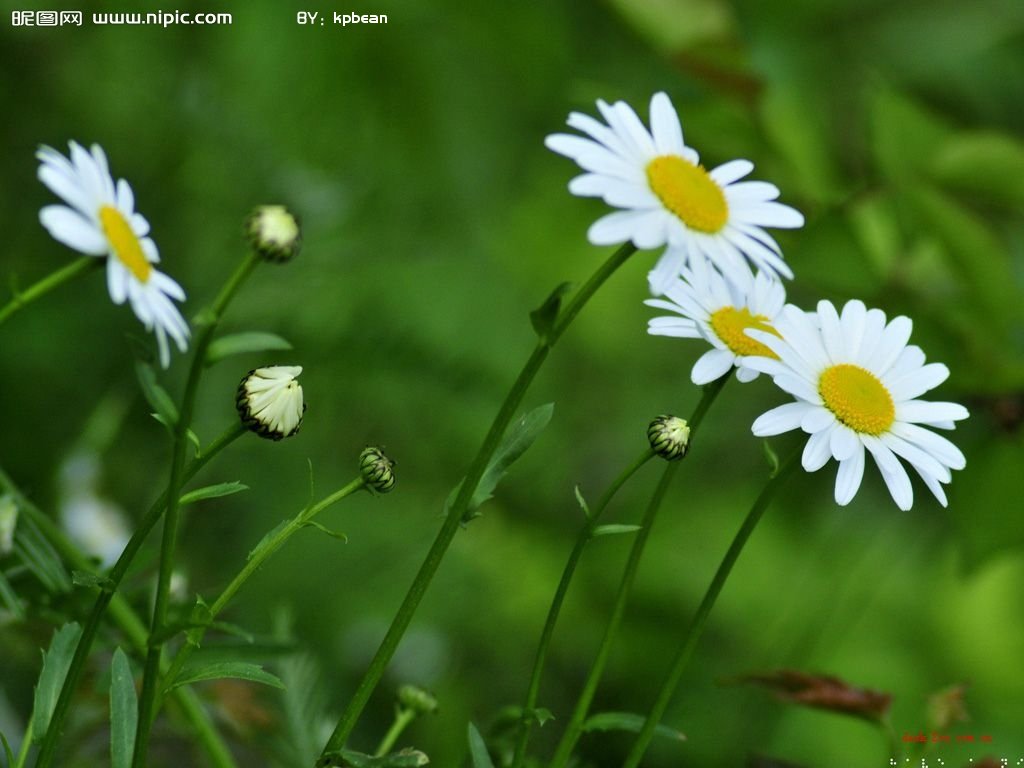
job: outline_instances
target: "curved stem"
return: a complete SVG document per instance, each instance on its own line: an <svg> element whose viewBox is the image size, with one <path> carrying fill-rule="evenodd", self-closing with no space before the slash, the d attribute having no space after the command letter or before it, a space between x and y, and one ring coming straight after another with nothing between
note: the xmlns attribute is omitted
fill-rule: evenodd
<svg viewBox="0 0 1024 768"><path fill-rule="evenodd" d="M146 652L146 628L125 599L116 593L135 556L166 507L167 496L165 492L154 503L147 512L107 577L108 587L99 593L84 627L66 676L35 764L37 768L44 768L52 763L60 733L79 679L108 605L115 620L138 651ZM19 507L34 520L59 553L79 570L92 571L92 565L55 523L19 494ZM237 423L220 436L185 468L184 481L188 481L222 450L247 430ZM195 730L201 734L213 731L201 709L182 707ZM204 740L204 746L211 755L226 750L217 738ZM0 481L13 492L13 486L0 469ZM218 761L216 765L232 765Z"/></svg>
<svg viewBox="0 0 1024 768"><path fill-rule="evenodd" d="M209 621L213 621L252 575L290 538L319 514L334 504L364 488L366 482L360 477L314 505L304 509L284 526L267 540L261 542L253 552L243 568L227 586L209 609ZM208 627L197 628L195 636L179 649L163 678L165 687L175 680L187 661L198 647Z"/></svg>
<svg viewBox="0 0 1024 768"><path fill-rule="evenodd" d="M756 499L718 568L687 630L680 647L633 747L622 768L637 768L674 693L684 670L702 633L708 617L721 591L746 543L778 489L789 476L798 463L798 453L793 453L779 468Z"/></svg>
<svg viewBox="0 0 1024 768"><path fill-rule="evenodd" d="M520 768L523 763L534 719L532 715L536 705L549 647L565 596L585 547L590 541L605 508L621 487L644 465L655 455L649 447L619 475L606 489L581 528L563 571L544 624L537 651L526 698L523 705L520 726L512 764L513 768Z"/></svg>
<svg viewBox="0 0 1024 768"><path fill-rule="evenodd" d="M681 462L669 462L666 467L645 512L644 516L630 552L610 619L597 654L574 709L573 713L550 764L551 768L564 768L582 732L583 726L610 654L612 645L620 627L637 569L663 498ZM691 450L698 430L707 412L731 376L727 375L705 386L700 400L689 420Z"/></svg>
<svg viewBox="0 0 1024 768"><path fill-rule="evenodd" d="M102 267L105 263L105 259L91 256L83 256L60 269L41 279L24 291L18 291L10 301L0 309L0 325L19 310L63 284L86 272L91 268Z"/></svg>
<svg viewBox="0 0 1024 768"><path fill-rule="evenodd" d="M170 476L167 491L168 502L165 514L156 594L150 631L149 650L145 661L134 755L132 764L133 768L143 768L146 759L150 729L156 714L156 701L163 641L158 639L166 621L178 528L180 505L180 492L183 481L182 473L188 442L187 434L191 423L199 381L205 366L206 353L224 311L244 279L252 272L259 260L259 256L250 252L228 280L203 320L205 324L195 345L177 422L175 423Z"/></svg>
<svg viewBox="0 0 1024 768"><path fill-rule="evenodd" d="M381 741L374 753L374 757L382 757L388 754L393 748L398 739L407 726L413 722L417 715L415 710L398 707L395 714L395 718L391 726Z"/></svg>
<svg viewBox="0 0 1024 768"><path fill-rule="evenodd" d="M580 289L558 316L550 332L540 340L507 395L467 473L456 499L383 640L354 694L349 701L323 750L322 757L344 746L369 698L382 676L459 527L465 512L487 466L526 392L553 346L593 295L604 283L637 249L628 242L612 254Z"/></svg>

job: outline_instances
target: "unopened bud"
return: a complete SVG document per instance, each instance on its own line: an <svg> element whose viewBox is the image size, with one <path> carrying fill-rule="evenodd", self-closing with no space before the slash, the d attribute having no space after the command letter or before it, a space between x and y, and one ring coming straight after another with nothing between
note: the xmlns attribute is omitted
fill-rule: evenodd
<svg viewBox="0 0 1024 768"><path fill-rule="evenodd" d="M380 493L386 493L393 489L396 481L393 469L395 463L384 455L380 448L368 446L360 454L359 461L360 473L369 488Z"/></svg>
<svg viewBox="0 0 1024 768"><path fill-rule="evenodd" d="M401 707L419 714L430 714L436 712L438 708L438 703L435 697L419 687L412 685L403 685L398 692L398 700Z"/></svg>
<svg viewBox="0 0 1024 768"><path fill-rule="evenodd" d="M250 371L240 382L236 397L236 406L244 425L257 434L268 439L277 440L294 435L299 431L305 410L302 387L296 380L303 370L300 366L269 366Z"/></svg>
<svg viewBox="0 0 1024 768"><path fill-rule="evenodd" d="M655 454L664 459L670 461L681 459L686 454L689 445L690 429L685 420L671 415L662 415L652 421L648 428L647 434L651 447Z"/></svg>
<svg viewBox="0 0 1024 768"><path fill-rule="evenodd" d="M256 208L246 220L246 233L252 247L267 261L282 263L289 261L298 253L301 243L301 232L298 220L284 205L266 205Z"/></svg>

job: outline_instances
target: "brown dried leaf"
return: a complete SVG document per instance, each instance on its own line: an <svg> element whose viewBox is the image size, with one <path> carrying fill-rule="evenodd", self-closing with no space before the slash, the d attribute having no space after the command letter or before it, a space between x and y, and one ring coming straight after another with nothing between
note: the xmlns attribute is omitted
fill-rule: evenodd
<svg viewBox="0 0 1024 768"><path fill-rule="evenodd" d="M836 677L793 670L778 670L768 673L747 675L739 678L740 682L757 684L773 691L780 700L800 705L847 715L874 722L881 722L888 713L892 698L891 694L855 687Z"/></svg>
<svg viewBox="0 0 1024 768"><path fill-rule="evenodd" d="M928 700L927 707L929 727L933 731L947 731L953 725L970 720L965 703L965 694L968 687L966 684L959 684L939 691L931 695Z"/></svg>

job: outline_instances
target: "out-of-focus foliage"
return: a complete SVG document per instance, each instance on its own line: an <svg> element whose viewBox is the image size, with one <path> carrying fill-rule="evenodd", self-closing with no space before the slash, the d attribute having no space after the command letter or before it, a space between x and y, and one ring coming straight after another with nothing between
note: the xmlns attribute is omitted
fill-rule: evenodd
<svg viewBox="0 0 1024 768"><path fill-rule="evenodd" d="M535 338L528 314L563 280L581 282L606 254L584 239L602 204L569 197L565 187L575 168L541 146L572 109L593 112L595 98L624 99L643 111L652 91L668 91L705 164L745 157L807 216L807 227L778 237L798 278L787 286L793 303L854 298L914 318L914 342L953 371L940 396L968 404L973 416L953 436L968 457L944 511L919 484L912 513L899 514L873 471L849 508L832 504L832 470L800 476L765 517L724 592L665 724L686 734L687 741L656 740L645 766L738 766L753 752L805 765L883 765L886 746L866 724L776 704L757 691L718 682L754 669L800 668L893 693L891 720L896 733L924 730L923 704L931 692L969 680L969 721L950 730L992 736L990 747L943 746L947 765L986 755L1024 757L1019 719L1024 651L1022 481L1024 401L1024 5L1016 0L785 0L611 0L605 4L382 1L352 9L389 15L387 26L297 26L293 4L257 0L233 5L231 27L0 27L4 153L0 194L3 281L25 286L73 258L38 225L38 209L53 198L35 179L35 147L97 141L107 149L114 174L129 179L170 274L188 290L187 316L209 302L243 253L242 220L255 204L284 201L303 216L303 251L290 265L262 265L230 309L222 331L278 333L293 349L228 357L207 372L194 428L204 445L233 421L236 383L256 365L301 364L308 410L300 435L279 445L245 436L197 480L197 486L241 481L250 491L189 505L181 537L182 611L227 583L265 532L307 503L309 458L318 499L352 479L365 444L383 445L396 463L397 489L383 498L360 494L324 515L323 524L346 531L348 544L303 532L268 564L224 615L254 637L208 636L199 661L245 660L322 693L209 683L200 687L247 764L300 765L355 686L440 524L440 513ZM413 681L437 694L441 713L417 721L402 739L445 767L467 760L466 723L486 727L504 705L521 703L543 617L581 517L572 488L592 499L645 446L644 427L659 412L688 413L699 397L688 376L701 343L646 336L645 279L653 254L636 254L561 339L522 410L555 401L553 421L457 539L350 746L370 752L391 722L394 689ZM168 437L138 389L128 337L150 341L95 273L15 316L0 329L0 464L43 510L59 510L61 463L84 450L102 462L101 491L138 519L167 482ZM749 423L784 398L765 380L728 387L710 414L658 520L595 712L643 712L731 536L768 472ZM540 703L556 717L533 734L539 755L554 745L599 641L632 536L606 536L591 543L557 630ZM0 640L0 731L20 734L55 617L87 610L87 590L54 596L0 559L8 581L31 601L26 623L7 615ZM65 741L67 767L106 761L107 659L121 638L103 636ZM590 732L580 745L586 765L619 766L632 735ZM658 472L647 466L615 501L608 522L634 524ZM127 596L144 608L156 559L154 540L129 581ZM162 731L152 765L180 759L182 743ZM178 400L184 363L179 356L161 384ZM285 605L295 618L286 639L274 615ZM220 10L215 1L179 4L179 10ZM122 12L127 2L99 0L90 7Z"/></svg>

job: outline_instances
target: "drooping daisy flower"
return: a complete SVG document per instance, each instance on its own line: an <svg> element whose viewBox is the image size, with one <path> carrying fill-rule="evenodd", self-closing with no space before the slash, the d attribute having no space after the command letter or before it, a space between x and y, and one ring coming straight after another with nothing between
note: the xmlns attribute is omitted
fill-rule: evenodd
<svg viewBox="0 0 1024 768"><path fill-rule="evenodd" d="M133 190L124 179L113 181L103 149L94 143L88 152L76 142L70 142L70 160L48 146L41 147L36 156L41 162L37 177L68 205L48 205L40 211L40 222L55 239L73 249L90 256L106 256L107 285L111 300L118 305L128 300L135 314L148 330L156 333L161 363L165 369L169 364L168 335L174 340L180 351L186 351L189 332L187 324L172 300L184 301L185 293L176 281L151 266L160 261L156 246L149 236L149 223L135 211Z"/></svg>
<svg viewBox="0 0 1024 768"><path fill-rule="evenodd" d="M297 380L302 371L301 366L269 366L250 371L240 382L236 396L236 406L242 421L250 430L261 436L275 441L295 435L299 431L305 410L302 387Z"/></svg>
<svg viewBox="0 0 1024 768"><path fill-rule="evenodd" d="M698 152L684 144L679 118L666 93L655 93L650 104L650 133L630 106L621 101L611 105L599 99L597 106L608 125L582 113L571 113L567 123L587 135L556 134L546 137L546 147L573 160L586 172L570 181L569 189L574 195L600 197L608 204L624 210L605 215L591 226L587 235L594 245L609 245L631 241L640 249L671 245L654 270L652 282L657 294L677 276L684 263L702 254L731 279L738 266L746 260L772 274L792 278L792 272L782 258L780 247L763 227L795 228L803 225L803 216L791 207L775 202L780 190L767 182L739 181L754 169L748 160L732 160L707 172L699 162Z"/></svg>
<svg viewBox="0 0 1024 768"><path fill-rule="evenodd" d="M921 348L908 344L913 323L902 315L888 322L880 309L867 310L861 301L848 301L839 314L830 301L819 301L817 319L788 304L774 321L776 335L752 329L747 333L770 349L778 359L767 357L746 358L743 364L771 375L777 385L797 399L760 415L751 428L755 436L769 436L800 428L810 435L801 460L807 472L819 470L831 457L840 462L834 491L837 504L847 505L860 487L865 465L865 449L871 453L896 504L905 511L911 508L913 500L912 484L900 458L910 464L942 505L948 504L942 484L951 482L951 469L963 469L966 457L953 443L925 427L954 429L954 422L969 417L963 405L917 399L947 379L950 370L941 363L926 364Z"/></svg>
<svg viewBox="0 0 1024 768"><path fill-rule="evenodd" d="M773 333L773 322L785 303L785 292L781 283L760 271L755 278L744 263L735 273L740 282L727 281L702 258L694 260L694 269L682 267L682 279L676 278L666 291L667 299L652 299L645 301L647 305L676 313L680 316L663 316L650 319L648 326L649 334L689 338L702 338L714 347L697 360L690 377L695 384L702 385L718 379L735 366L737 378L742 382L748 382L758 377L758 371L743 364L749 355L775 356L768 347L746 335L746 330L751 328Z"/></svg>

